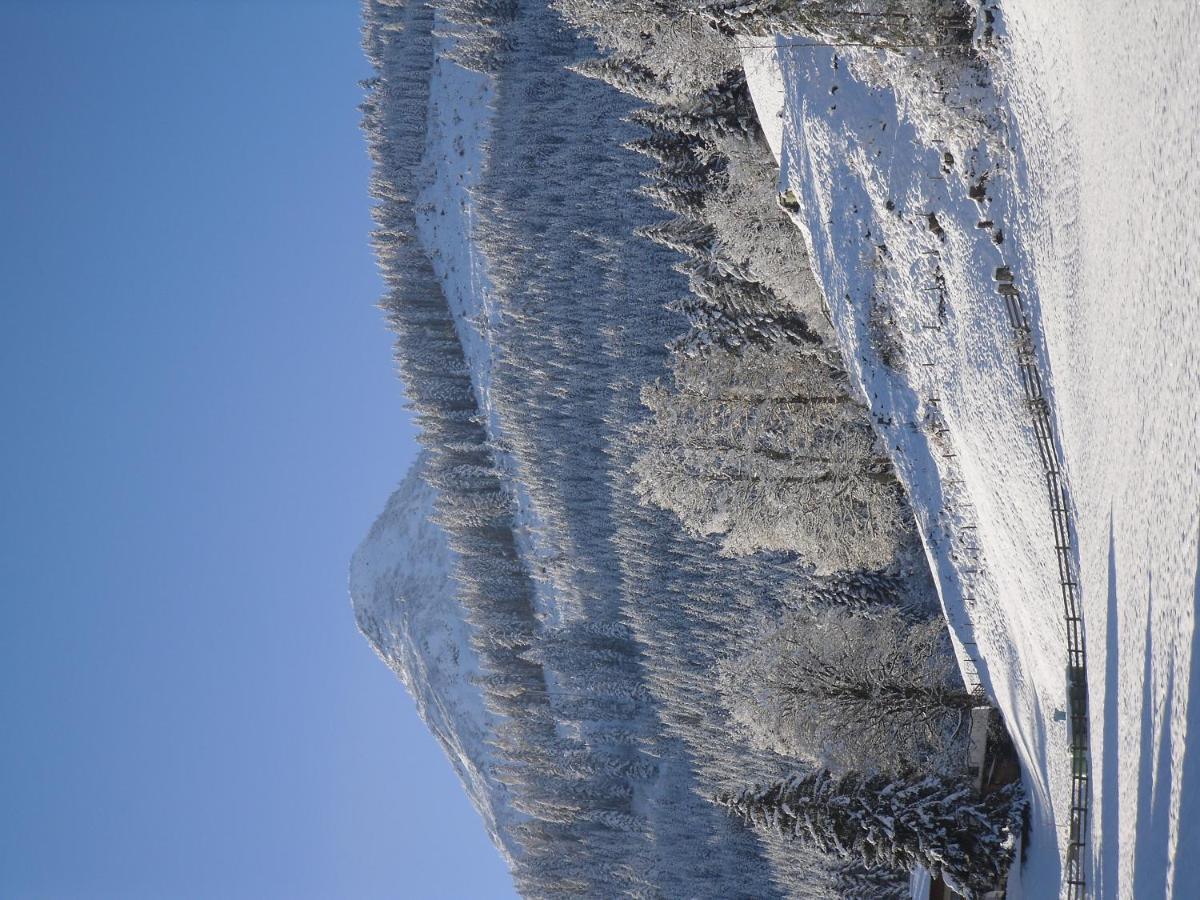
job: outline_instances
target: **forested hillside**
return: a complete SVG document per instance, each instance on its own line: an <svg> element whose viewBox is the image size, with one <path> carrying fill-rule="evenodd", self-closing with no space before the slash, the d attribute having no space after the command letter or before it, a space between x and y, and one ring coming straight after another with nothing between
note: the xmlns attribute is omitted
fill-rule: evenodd
<svg viewBox="0 0 1200 900"><path fill-rule="evenodd" d="M777 203L773 167L728 28L682 3L494 0L366 0L364 42L377 75L365 84L364 123L374 164L375 246L387 289L382 305L397 336L397 365L427 453L420 474L431 490L428 528L445 537L444 570L453 584L436 620L456 617L471 661L456 669L487 706L460 729L440 723L441 734L483 732L487 748L457 766L480 803L526 897L899 897L902 872L775 829L752 830L712 800L761 784L828 770L882 784L918 769L955 779L963 768L964 712L978 701L962 688L905 497L865 406L846 374L800 235ZM402 618L418 582L377 582L359 566L355 600L363 631L420 695L421 652L396 652L387 617ZM375 543L370 557L429 572L429 547ZM447 92L477 84L480 107L447 116ZM477 113L479 130L450 133ZM456 230L463 247L439 246ZM454 171L461 185L437 188Z"/></svg>

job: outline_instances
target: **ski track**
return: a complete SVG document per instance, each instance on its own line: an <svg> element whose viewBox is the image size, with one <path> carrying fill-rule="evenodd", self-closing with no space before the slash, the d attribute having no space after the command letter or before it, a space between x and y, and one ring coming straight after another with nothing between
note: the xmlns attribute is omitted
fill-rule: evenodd
<svg viewBox="0 0 1200 900"><path fill-rule="evenodd" d="M1197 54L1195 5L1163 2L1154 9L1111 3L1108 16L1082 4L1008 0L995 64L1000 102L994 113L1009 146L946 133L902 83L873 87L850 61L827 48L747 50L743 54L764 129L781 162L781 190L790 190L846 356L881 425L911 498L966 681L978 678L1005 715L1025 768L1033 818L1027 860L1010 878L1010 896L1044 897L1061 881L1070 804L1069 735L1055 714L1066 710L1065 633L1045 483L1021 392L1012 337L992 277L995 266L1010 265L1034 323L1035 347L1054 415L1073 508L1089 667L1091 775L1089 894L1104 897L1200 897L1200 860L1181 850L1181 825L1200 819L1200 751L1188 749L1189 701L1200 675L1195 614L1198 592L1200 326L1195 219L1186 201L1196 199ZM870 297L883 301L907 360L902 375L887 369L871 345ZM965 195L974 175L991 171L988 202L977 205ZM947 303L940 318L931 285L935 265L945 277ZM1000 246L976 222L990 219L1005 232ZM935 212L944 241L922 219ZM948 172L939 164L946 148L956 157Z"/></svg>

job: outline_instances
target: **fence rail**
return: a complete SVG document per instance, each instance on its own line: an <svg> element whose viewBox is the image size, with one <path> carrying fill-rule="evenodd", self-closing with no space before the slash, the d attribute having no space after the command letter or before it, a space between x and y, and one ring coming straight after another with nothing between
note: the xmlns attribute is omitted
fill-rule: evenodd
<svg viewBox="0 0 1200 900"><path fill-rule="evenodd" d="M1067 685L1070 727L1071 801L1067 856L1062 880L1069 900L1083 900L1086 896L1086 876L1085 861L1090 793L1089 772L1090 768L1086 654L1078 580L1075 575L1072 522L1052 422L1050 404L1043 391L1028 313L1009 269L1002 267L996 270L997 290L1003 299L1014 335L1020 375L1045 476L1052 522L1066 629L1067 657Z"/></svg>

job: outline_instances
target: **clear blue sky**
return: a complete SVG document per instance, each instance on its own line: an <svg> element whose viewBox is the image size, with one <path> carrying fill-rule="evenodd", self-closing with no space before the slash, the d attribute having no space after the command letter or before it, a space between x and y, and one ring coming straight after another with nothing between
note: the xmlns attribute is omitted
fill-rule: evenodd
<svg viewBox="0 0 1200 900"><path fill-rule="evenodd" d="M0 896L7 898L512 897L507 874L435 743L420 723L405 692L356 632L345 589L347 559L409 464L415 449L376 301L380 288L368 247L367 160L358 127L359 80L369 74L359 48L359 9L355 0L316 2L17 2L0 2L0 68L4 84L0 147L0 392L3 412L0 535Z"/></svg>

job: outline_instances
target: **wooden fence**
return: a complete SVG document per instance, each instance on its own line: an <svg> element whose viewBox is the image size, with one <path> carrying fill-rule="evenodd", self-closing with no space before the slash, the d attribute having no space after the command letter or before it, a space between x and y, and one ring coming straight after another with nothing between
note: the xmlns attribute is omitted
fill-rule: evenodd
<svg viewBox="0 0 1200 900"><path fill-rule="evenodd" d="M1043 391L1028 313L1019 291L1014 285L1011 270L1000 266L995 273L997 291L1003 299L1015 339L1020 375L1043 467L1052 520L1066 631L1067 657L1067 685L1070 727L1070 759L1072 788L1068 842L1063 881L1069 900L1084 900L1086 893L1085 854L1090 793L1089 776L1090 766L1086 652L1074 550L1074 532L1053 427L1050 405Z"/></svg>

